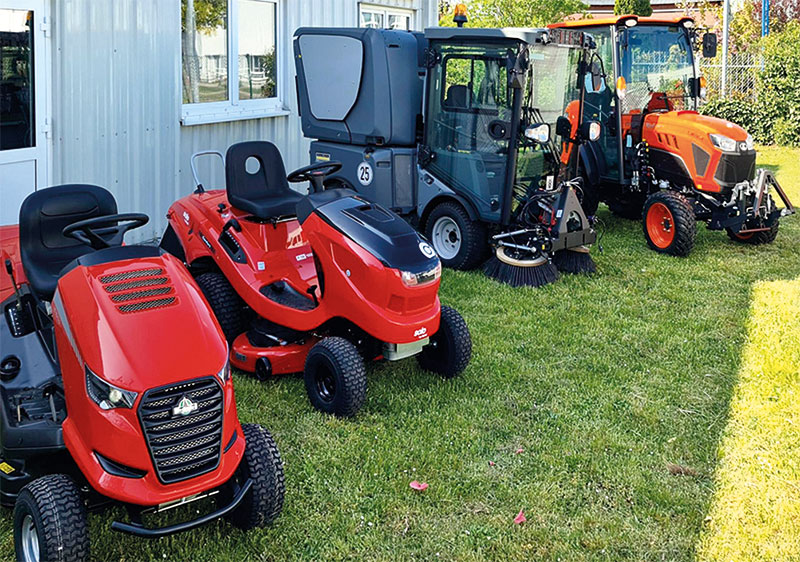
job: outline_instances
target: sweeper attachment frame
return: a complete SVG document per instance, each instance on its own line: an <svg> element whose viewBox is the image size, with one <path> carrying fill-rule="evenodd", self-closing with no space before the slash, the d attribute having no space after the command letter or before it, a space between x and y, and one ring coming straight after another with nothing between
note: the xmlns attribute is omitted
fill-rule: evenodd
<svg viewBox="0 0 800 562"><path fill-rule="evenodd" d="M593 220L581 210L582 188L560 163L557 120L568 102L582 99L584 86L577 78L594 45L591 37L582 33L528 29L432 28L423 33L341 28L303 28L296 31L294 44L302 125L305 136L311 139L311 162L340 161L344 166L326 180L326 185L350 187L403 216L427 237L445 266L457 269L478 268L493 253L485 272L510 284L542 284L557 279L556 263L567 272L587 272L595 270L587 249L596 239Z"/></svg>

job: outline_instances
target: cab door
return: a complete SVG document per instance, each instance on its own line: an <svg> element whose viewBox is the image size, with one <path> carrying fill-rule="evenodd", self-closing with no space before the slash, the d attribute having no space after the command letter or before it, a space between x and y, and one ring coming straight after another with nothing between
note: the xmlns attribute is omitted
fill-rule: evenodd
<svg viewBox="0 0 800 562"><path fill-rule="evenodd" d="M47 31L44 12L44 0L0 0L0 225L16 224L21 203L33 191L48 185L48 151L46 101L45 35Z"/></svg>

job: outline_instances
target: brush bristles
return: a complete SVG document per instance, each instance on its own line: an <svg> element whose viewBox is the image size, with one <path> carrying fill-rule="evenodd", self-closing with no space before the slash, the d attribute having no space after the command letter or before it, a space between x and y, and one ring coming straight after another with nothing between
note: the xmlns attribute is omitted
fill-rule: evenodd
<svg viewBox="0 0 800 562"><path fill-rule="evenodd" d="M587 274L596 272L596 267L595 263L588 252L582 251L564 250L556 251L553 257L553 262L559 272L573 274Z"/></svg>
<svg viewBox="0 0 800 562"><path fill-rule="evenodd" d="M495 255L486 262L483 269L485 274L489 277L513 287L528 286L539 287L554 282L558 279L559 275L557 268L549 261L537 266L523 267L508 264L500 261Z"/></svg>

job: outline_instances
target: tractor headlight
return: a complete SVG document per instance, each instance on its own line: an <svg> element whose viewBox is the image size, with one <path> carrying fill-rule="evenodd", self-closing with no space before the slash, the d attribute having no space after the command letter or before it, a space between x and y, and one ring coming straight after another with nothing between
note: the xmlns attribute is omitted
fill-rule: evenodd
<svg viewBox="0 0 800 562"><path fill-rule="evenodd" d="M747 137L744 142L746 150L750 151L754 150L754 141L751 135L749 134L748 133Z"/></svg>
<svg viewBox="0 0 800 562"><path fill-rule="evenodd" d="M737 146L737 142L730 138L726 136L719 134L709 134L709 137L713 145L723 151L728 152L736 152Z"/></svg>
<svg viewBox="0 0 800 562"><path fill-rule="evenodd" d="M420 273L414 273L405 271L401 271L401 277L405 285L411 287L426 284L434 281L440 278L441 274L441 262L437 261L437 265L433 268L427 271Z"/></svg>
<svg viewBox="0 0 800 562"><path fill-rule="evenodd" d="M98 405L101 409L106 410L117 408L132 408L138 395L136 392L122 389L115 386L104 380L94 373L86 366L85 368L87 393L90 399Z"/></svg>
<svg viewBox="0 0 800 562"><path fill-rule="evenodd" d="M218 377L224 385L231 376L231 369L229 360L227 360L222 368L217 374Z"/></svg>

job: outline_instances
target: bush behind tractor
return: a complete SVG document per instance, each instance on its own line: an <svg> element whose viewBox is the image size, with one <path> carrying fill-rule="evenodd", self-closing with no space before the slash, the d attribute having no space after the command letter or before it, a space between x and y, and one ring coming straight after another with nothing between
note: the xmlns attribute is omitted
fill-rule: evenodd
<svg viewBox="0 0 800 562"><path fill-rule="evenodd" d="M739 125L696 112L698 104L705 96L705 80L699 73L694 46L702 44L703 56L712 57L716 54L716 34L701 34L690 17L673 19L620 16L553 24L551 28L590 32L597 44L596 54L587 69L606 77L601 82L588 80L582 112L574 104L565 111L576 128L579 120L599 120L603 126L600 139L581 145L579 160L588 202L605 201L613 213L629 218L641 218L647 243L657 252L686 257L695 245L696 221L704 221L710 230L726 230L732 240L752 244L770 243L776 238L780 218L795 210L771 171L755 168L756 154L751 136ZM773 193L785 204L779 209Z"/></svg>

